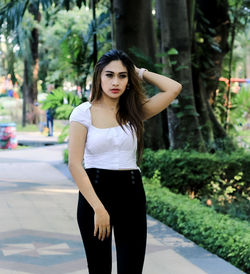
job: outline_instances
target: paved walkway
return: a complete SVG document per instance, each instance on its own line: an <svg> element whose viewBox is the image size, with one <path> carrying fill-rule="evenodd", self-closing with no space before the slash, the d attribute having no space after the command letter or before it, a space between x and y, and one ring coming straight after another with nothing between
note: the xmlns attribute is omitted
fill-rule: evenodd
<svg viewBox="0 0 250 274"><path fill-rule="evenodd" d="M59 132L55 132L54 135L49 137L40 133L41 132L17 132L17 137L18 143L19 145L28 146L38 147L41 146L52 145L57 144Z"/></svg>
<svg viewBox="0 0 250 274"><path fill-rule="evenodd" d="M23 274L27 273L42 274L62 274L66 273L77 274L87 274L86 263L86 258L84 253L76 220L77 189L66 166L62 161L62 152L66 145L59 145L33 148L11 151L0 151L0 274ZM206 273L215 274L231 274L243 273L235 267L218 257L208 252L161 223L148 216L148 242L144 270L143 274L202 274ZM115 249L113 245L113 274L116 274Z"/></svg>

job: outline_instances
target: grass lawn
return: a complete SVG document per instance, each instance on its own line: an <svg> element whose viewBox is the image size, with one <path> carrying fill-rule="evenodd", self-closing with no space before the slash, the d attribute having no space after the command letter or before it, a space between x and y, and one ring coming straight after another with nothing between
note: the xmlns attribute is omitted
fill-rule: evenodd
<svg viewBox="0 0 250 274"><path fill-rule="evenodd" d="M40 129L39 125L27 124L24 128L21 124L17 124L17 128L16 126L17 131L22 132L35 132L40 131ZM54 120L54 132L61 132L64 127L65 126L67 122L66 121L58 120Z"/></svg>

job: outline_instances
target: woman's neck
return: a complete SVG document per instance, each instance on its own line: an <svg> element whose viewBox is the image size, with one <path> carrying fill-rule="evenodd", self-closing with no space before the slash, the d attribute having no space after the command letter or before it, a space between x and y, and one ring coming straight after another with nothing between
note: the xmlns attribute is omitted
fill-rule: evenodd
<svg viewBox="0 0 250 274"><path fill-rule="evenodd" d="M98 105L104 108L111 110L117 110L119 101L119 97L118 99L113 99L107 98L104 96L103 96L97 101L93 103L97 105Z"/></svg>

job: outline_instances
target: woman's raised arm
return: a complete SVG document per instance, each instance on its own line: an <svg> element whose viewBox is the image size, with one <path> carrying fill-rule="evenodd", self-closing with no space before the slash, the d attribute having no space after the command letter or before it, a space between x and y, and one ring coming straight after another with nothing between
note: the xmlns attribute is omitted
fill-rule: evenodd
<svg viewBox="0 0 250 274"><path fill-rule="evenodd" d="M181 91L182 87L182 85L176 81L169 78L165 76L155 73L146 70L146 71L143 72L143 80L155 86L161 90L162 92L159 93L155 95L148 99L146 103L143 106L144 111L145 115L144 119L146 120L156 115L166 108L167 108L170 103L176 98ZM138 74L140 69L136 68L135 68Z"/></svg>

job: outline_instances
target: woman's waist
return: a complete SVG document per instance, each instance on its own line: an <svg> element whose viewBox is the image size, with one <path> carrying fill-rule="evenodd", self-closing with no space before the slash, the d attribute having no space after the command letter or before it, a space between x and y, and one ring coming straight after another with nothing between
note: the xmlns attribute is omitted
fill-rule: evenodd
<svg viewBox="0 0 250 274"><path fill-rule="evenodd" d="M84 155L90 158L101 157L106 157L110 156L119 157L119 158L127 156L134 157L136 154L136 148L126 149L128 150L124 149L125 150L118 148L120 149L116 149L113 147L112 149L106 150L98 150L100 151L95 150L91 150L87 148L85 148L85 150Z"/></svg>
<svg viewBox="0 0 250 274"><path fill-rule="evenodd" d="M117 184L118 180L120 182L130 180L134 180L135 178L139 178L141 175L139 168L133 169L121 169L113 170L115 169L95 168L85 168L85 170L89 177L97 183L99 180L104 181L109 180L114 182Z"/></svg>

